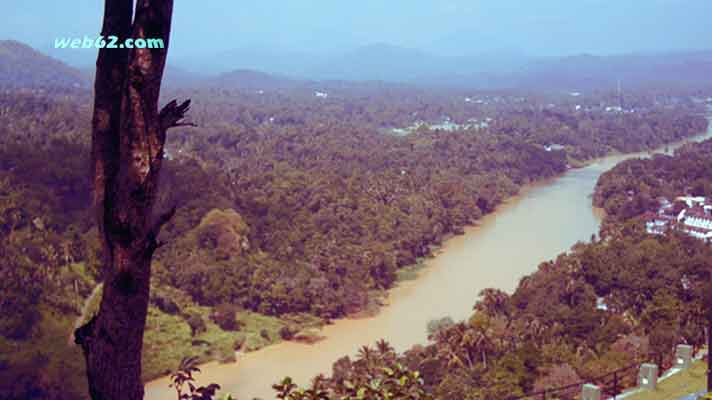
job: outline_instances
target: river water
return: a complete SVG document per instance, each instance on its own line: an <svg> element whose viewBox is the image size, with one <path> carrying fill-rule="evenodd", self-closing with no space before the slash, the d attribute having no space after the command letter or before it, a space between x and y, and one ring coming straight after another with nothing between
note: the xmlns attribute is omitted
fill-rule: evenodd
<svg viewBox="0 0 712 400"><path fill-rule="evenodd" d="M591 196L599 176L624 159L647 156L651 153L607 156L583 168L570 170L561 176L531 186L479 221L477 226L466 228L465 234L448 239L415 280L402 283L389 292L388 303L377 316L367 318L340 320L322 330L325 339L313 345L285 342L254 352L239 355L236 363L224 364L211 363L201 367L203 373L198 375L200 384L219 383L224 391L232 393L242 400L254 398L274 399L274 392L270 386L286 375L303 385L319 373L329 374L334 361L345 355L353 355L361 345L371 345L383 337L399 351L427 342L426 325L428 321L445 316L458 320L469 317L479 292L486 288L499 288L511 293L522 277L535 271L539 263L553 258L579 241L587 241L599 230L600 214L592 207ZM147 383L145 399L166 400L175 398L175 393L169 386L166 378ZM710 131L690 140L699 141L712 137L712 126ZM672 151L682 143L668 146L657 152Z"/></svg>

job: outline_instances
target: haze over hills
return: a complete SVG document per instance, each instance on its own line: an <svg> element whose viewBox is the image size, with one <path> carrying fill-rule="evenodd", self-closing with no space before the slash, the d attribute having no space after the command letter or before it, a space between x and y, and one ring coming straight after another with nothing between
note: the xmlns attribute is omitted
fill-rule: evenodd
<svg viewBox="0 0 712 400"><path fill-rule="evenodd" d="M616 55L573 55L565 57L545 57L529 56L517 51L491 51L486 53L466 55L440 55L416 49L378 43L330 55L272 51L268 49L236 50L198 59L184 61L183 65L187 70L201 71L207 74L222 73L238 70L255 70L296 79L359 81L379 81L427 86L455 86L492 89L507 87L565 89L575 87L589 89L615 87L619 79L628 86L646 86L651 83L662 82L680 85L711 84L712 51L683 51L660 53L636 53Z"/></svg>
<svg viewBox="0 0 712 400"><path fill-rule="evenodd" d="M305 53L275 52L268 49L235 50L212 56L203 56L188 60L176 60L166 68L166 85L171 87L212 86L251 90L303 87L309 82L320 81L360 82L375 81L423 86L459 87L465 89L489 89L512 88L546 90L576 90L615 89L619 80L626 88L641 87L662 83L679 87L712 86L712 51L684 51L664 53L645 53L605 56L584 54L565 57L531 57L515 52L496 52L475 56L457 56L437 55L419 50L395 46L381 43L362 47L333 56L310 56ZM41 53L20 42L8 40L0 42L0 87L91 87L93 68L88 66L80 70Z"/></svg>
<svg viewBox="0 0 712 400"><path fill-rule="evenodd" d="M213 86L254 91L285 89L294 88L299 86L303 86L306 82L257 71L245 69L240 69L221 74L216 77L203 81L204 84Z"/></svg>
<svg viewBox="0 0 712 400"><path fill-rule="evenodd" d="M0 40L0 87L65 87L84 88L89 87L90 81L87 76L79 70L51 57L47 56L20 42L12 40Z"/></svg>
<svg viewBox="0 0 712 400"><path fill-rule="evenodd" d="M712 85L712 51L688 51L651 54L635 54L608 56L599 56L586 54L560 58L552 58L536 60L519 73L517 86L542 89L550 86L577 87L584 89L604 87L615 87L619 79L624 86L644 87L653 84L680 87L691 87L697 85Z"/></svg>
<svg viewBox="0 0 712 400"><path fill-rule="evenodd" d="M442 55L413 48L397 46L385 43L375 43L359 47L327 53L316 53L300 52L270 48L244 48L197 57L177 59L174 63L192 71L199 71L209 74L223 73L235 70L254 70L301 79L320 80L386 81L390 82L431 84L474 73L505 72L514 72L529 60L522 54L514 52L494 51L477 55L458 56Z"/></svg>
<svg viewBox="0 0 712 400"><path fill-rule="evenodd" d="M310 75L310 71L327 58L325 55L321 55L270 47L262 47L252 46L227 50L216 53L198 53L189 57L178 57L171 62L193 72L199 71L206 74L215 75L236 70L256 70L274 74L280 74L295 77L305 77Z"/></svg>
<svg viewBox="0 0 712 400"><path fill-rule="evenodd" d="M314 68L312 72L313 76L323 76L327 79L350 80L375 80L409 82L448 68L449 66L437 57L419 50L380 43L361 47L354 50L335 56Z"/></svg>

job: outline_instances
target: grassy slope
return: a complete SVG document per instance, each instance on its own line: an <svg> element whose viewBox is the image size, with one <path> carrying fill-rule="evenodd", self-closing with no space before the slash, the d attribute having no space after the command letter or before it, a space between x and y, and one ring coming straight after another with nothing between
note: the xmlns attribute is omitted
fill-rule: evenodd
<svg viewBox="0 0 712 400"><path fill-rule="evenodd" d="M249 351L258 349L281 340L279 333L280 328L288 324L302 328L320 326L322 321L314 317L300 315L282 320L250 312L239 312L236 318L244 324L240 331L230 332L224 331L207 318L211 310L206 307L193 306L184 311L194 311L203 316L207 330L195 337L191 337L190 327L181 316L165 314L151 305L144 339L143 376L147 380L161 376L175 370L183 357L196 356L203 362L215 360L226 361L234 360L234 345L236 340L244 339L244 350ZM53 382L63 382L69 392L79 397L87 394L83 356L79 348L70 341L77 315L61 315L49 307L43 307L41 320L34 329L30 338L25 341L15 341L0 336L0 381L10 382L33 371ZM266 333L267 339L261 335L263 329Z"/></svg>
<svg viewBox="0 0 712 400"><path fill-rule="evenodd" d="M216 360L221 361L234 361L234 345L238 339L244 340L244 350L249 351L258 349L281 340L279 330L288 323L279 319L250 312L239 312L236 319L244 324L240 331L224 331L211 321L207 319L210 309L206 307L194 306L184 311L194 311L203 316L206 324L206 331L191 338L190 327L181 316L165 314L152 306L149 311L149 318L145 335L143 362L145 379L152 379L174 370L182 358L188 356L197 356L201 362ZM319 325L318 319L304 317L295 322L302 326ZM269 339L264 338L261 334L261 330L265 330Z"/></svg>

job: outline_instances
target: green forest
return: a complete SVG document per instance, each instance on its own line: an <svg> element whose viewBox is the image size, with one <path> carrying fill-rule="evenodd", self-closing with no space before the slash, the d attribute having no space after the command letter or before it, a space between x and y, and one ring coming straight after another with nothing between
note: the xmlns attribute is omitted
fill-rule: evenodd
<svg viewBox="0 0 712 400"><path fill-rule="evenodd" d="M689 144L678 150L674 156L666 155L657 155L650 159L634 159L623 162L603 175L597 185L594 200L595 205L604 209L612 220L626 220L639 215L646 211L654 211L658 205L657 198L662 197L672 200L681 195L703 196L708 197L712 194L712 157L712 142L706 141L700 144Z"/></svg>
<svg viewBox="0 0 712 400"><path fill-rule="evenodd" d="M537 272L522 279L516 291L511 295L495 289L483 290L470 320L443 325L431 335L431 343L413 348L397 356L383 344L363 349L355 359L345 358L334 364L332 376L310 389L326 393L329 399L347 395L352 385L363 385L384 375L384 369L399 365L408 371L417 372L422 379L409 385L437 399L504 399L592 379L627 365L652 361L664 366L671 365L674 345L687 342L699 348L705 341L706 314L704 301L711 264L712 248L695 239L684 237L649 238L636 222L623 225L590 243L576 245L571 251L539 266ZM574 399L579 389L557 394L561 399ZM307 393L293 398L310 400L320 398ZM623 386L635 386L633 379L620 381ZM604 299L606 309L597 308L598 298Z"/></svg>
<svg viewBox="0 0 712 400"><path fill-rule="evenodd" d="M458 234L527 185L558 175L602 155L652 149L705 131L707 124L699 104L639 92L625 99L632 112L608 112L600 104L616 100L608 94L591 95L582 109L573 108L566 94L528 97L520 93L481 93L488 102L477 109L464 108L456 93L366 87L333 89L341 94L319 100L303 88L259 94L231 89L203 88L168 91L166 98L191 96L195 126L178 129L169 136L158 209L178 209L159 239L164 243L154 258L150 308L144 348L144 379L154 378L172 372L187 355L202 361L233 359L235 349L254 350L280 340L309 340L310 329L344 316L377 311L386 290L397 284L399 270L420 262L450 235ZM573 376L585 377L634 360L641 360L680 341L700 344L700 288L680 286L706 271L710 248L684 237L648 238L633 219L655 196L681 190L709 194L709 144L682 148L679 157L627 162L602 178L595 197L614 222L592 243L580 245L523 280L514 295L489 290L482 295L472 319L432 332L432 343L397 356L384 342L375 350L365 348L359 360L340 360L331 378L319 381L317 389L343 394L375 373L395 382L424 379L416 391L446 399L486 398L522 393ZM72 343L71 332L96 311L101 291L100 246L92 217L90 183L90 94L77 90L5 90L0 93L0 247L0 398L83 398L86 394L81 353ZM490 117L488 126L444 131L424 126L407 135L392 135L388 130L422 121L437 123L446 115L457 123ZM597 296L605 298L610 311L595 310ZM636 192L633 202L621 201L621 193ZM285 382L285 396L295 389Z"/></svg>
<svg viewBox="0 0 712 400"><path fill-rule="evenodd" d="M595 203L604 208L607 214L599 234L586 243L579 243L552 260L541 264L536 272L521 279L515 293L509 294L497 289L485 289L480 295L469 320L456 322L446 317L432 323L429 344L416 346L399 355L385 341L362 349L354 359L345 357L334 364L331 377L317 379L307 390L297 388L288 380L274 387L280 394L286 390L291 396L284 399L353 398L354 386L377 397L386 392L405 393L402 398L423 399L506 399L594 379L631 364L653 362L666 368L672 365L675 345L685 343L698 350L707 343L712 270L712 246L676 231L656 236L647 234L640 215L657 205L656 197L681 195L712 196L712 168L712 139L698 144L685 145L672 156L656 156L650 159L633 159L621 163L600 177L594 195ZM388 384L379 393L370 384L374 379L387 382L394 373L404 377L400 385ZM580 394L577 388L555 394L558 399L575 399ZM637 385L631 376L620 381L623 388Z"/></svg>

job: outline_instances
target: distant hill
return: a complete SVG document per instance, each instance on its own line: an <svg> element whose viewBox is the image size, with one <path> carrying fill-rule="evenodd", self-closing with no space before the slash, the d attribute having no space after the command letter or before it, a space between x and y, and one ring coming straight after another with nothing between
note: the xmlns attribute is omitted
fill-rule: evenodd
<svg viewBox="0 0 712 400"><path fill-rule="evenodd" d="M281 49L255 46L248 48L227 49L221 52L212 54L194 54L189 57L175 58L173 64L180 66L188 70L208 75L214 75L237 70L251 70L293 77L305 77L310 76L310 71L321 62L321 58L314 54Z"/></svg>
<svg viewBox="0 0 712 400"><path fill-rule="evenodd" d="M167 64L164 71L163 84L167 87L174 88L185 88L198 87L204 84L207 78L206 76L195 74L178 67ZM94 66L81 68L81 72L86 76L89 81L93 84L96 70Z"/></svg>
<svg viewBox="0 0 712 400"><path fill-rule="evenodd" d="M247 90L252 91L267 90L286 89L305 86L308 82L306 81L296 80L253 70L239 69L227 73L221 74L215 78L210 79L206 81L206 85L226 88Z"/></svg>
<svg viewBox="0 0 712 400"><path fill-rule="evenodd" d="M0 40L0 87L23 88L51 88L56 87L79 88L90 88L90 80L88 76L77 69L71 67L60 61L45 55L20 42L12 40Z"/></svg>
<svg viewBox="0 0 712 400"><path fill-rule="evenodd" d="M260 86L265 86L264 75L248 75L245 71L262 71L270 74L298 79L309 79L319 81L377 81L412 84L420 86L442 86L487 89L513 88L539 90L608 89L615 88L619 79L624 87L667 86L680 87L711 86L712 82L712 51L687 51L664 53L647 53L603 56L583 54L564 57L531 57L519 52L492 51L480 54L440 55L414 49L380 43L329 54L313 55L270 49L234 50L210 57L195 57L193 63L208 62L227 71L238 70L233 77L224 74L221 79L242 81L243 88L248 78L258 80ZM293 85L292 79L270 83ZM209 74L210 69L196 69Z"/></svg>
<svg viewBox="0 0 712 400"><path fill-rule="evenodd" d="M428 84L468 77L474 73L485 73L493 70L501 73L519 68L524 60L522 56L505 53L492 53L470 56L442 56L415 49L382 43L376 43L352 49L345 49L327 54L314 54L268 48L233 49L217 54L178 59L176 65L207 74L220 73L237 70L251 70L298 79L307 79L321 81L375 81Z"/></svg>
<svg viewBox="0 0 712 400"><path fill-rule="evenodd" d="M438 57L419 50L406 48L384 44L375 44L366 46L335 56L315 67L311 72L313 76L322 79L355 80L376 80L396 82L412 82L427 76L431 76L448 69L448 65Z"/></svg>
<svg viewBox="0 0 712 400"><path fill-rule="evenodd" d="M586 89L607 88L615 88L619 80L624 87L668 86L683 87L712 86L712 51L698 51L696 52L681 52L654 54L635 54L608 56L581 55L559 58L539 59L520 71L514 78L516 86L531 88L561 88L559 87Z"/></svg>
<svg viewBox="0 0 712 400"><path fill-rule="evenodd" d="M603 56L584 54L565 57L529 57L516 53L491 52L486 54L454 56L436 55L419 50L385 44L374 44L335 54L315 56L287 51L283 52L267 49L229 50L220 55L196 57L186 60L173 62L165 70L165 86L177 88L208 86L232 88L247 90L310 89L348 83L380 82L405 84L425 87L440 86L467 89L584 90L610 90L615 88L619 80L624 88L661 87L712 89L712 50ZM15 40L0 41L0 87L28 88L49 87L91 88L93 66L81 71ZM198 67L203 63L212 67Z"/></svg>
<svg viewBox="0 0 712 400"><path fill-rule="evenodd" d="M163 82L166 86L176 88L185 88L194 87L202 85L207 78L207 76L194 73L173 65L169 64L165 66Z"/></svg>

